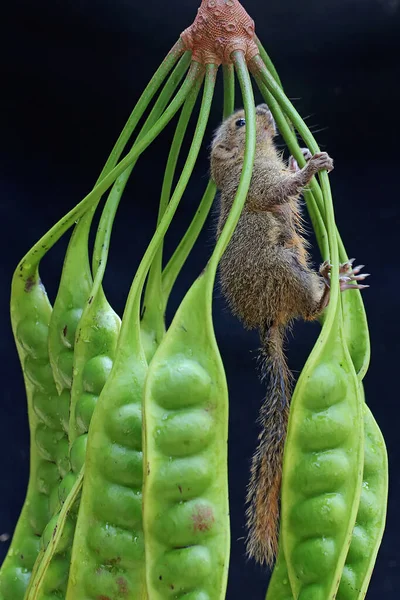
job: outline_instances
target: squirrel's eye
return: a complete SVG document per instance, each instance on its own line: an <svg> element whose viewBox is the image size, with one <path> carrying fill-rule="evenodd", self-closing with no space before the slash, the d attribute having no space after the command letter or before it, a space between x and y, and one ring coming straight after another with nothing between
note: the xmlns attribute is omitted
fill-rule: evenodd
<svg viewBox="0 0 400 600"><path fill-rule="evenodd" d="M236 124L237 127L243 127L245 124L245 119L243 118L241 118L237 120L235 124Z"/></svg>

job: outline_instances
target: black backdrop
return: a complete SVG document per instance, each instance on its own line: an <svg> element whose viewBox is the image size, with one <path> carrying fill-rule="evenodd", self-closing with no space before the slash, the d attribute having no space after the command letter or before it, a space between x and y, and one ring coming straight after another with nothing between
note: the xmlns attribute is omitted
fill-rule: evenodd
<svg viewBox="0 0 400 600"><path fill-rule="evenodd" d="M11 276L19 259L43 233L90 190L116 138L144 86L181 31L193 21L198 1L109 1L81 0L73 3L56 0L17 0L2 13L3 72L1 99L1 198L2 220L0 343L2 371L2 386L0 452L1 460L0 533L11 533L23 501L28 472L29 440L23 383L9 323L8 305ZM396 504L400 501L397 382L400 327L398 319L399 268L397 239L399 222L396 139L399 94L400 0L310 0L306 3L247 0L244 6L256 21L256 30L276 64L289 96L317 135L318 142L334 156L336 168L331 177L337 220L349 254L368 266L371 288L364 293L372 340L372 363L365 382L367 399L386 437L390 460L391 479L388 524L367 599L397 599L400 591L399 517ZM255 421L263 392L255 371L257 336L244 330L230 315L217 289L214 310L216 332L227 373L230 391L230 493L232 528L232 552L228 599L263 598L269 575L244 558L243 503L249 463L257 435ZM121 206L115 225L105 287L111 304L121 315L131 279L154 228L161 179L172 131L170 127L140 160ZM190 184L167 239L166 254L170 253L189 221L207 181L207 147L206 143ZM192 280L204 266L213 246L213 222L211 218L175 288L168 314L169 319ZM295 374L299 372L318 332L318 325L297 324L289 346L289 362ZM62 240L44 261L41 276L53 300L66 243ZM208 132L218 124L221 111L220 84ZM0 553L5 555L7 543L0 543Z"/></svg>

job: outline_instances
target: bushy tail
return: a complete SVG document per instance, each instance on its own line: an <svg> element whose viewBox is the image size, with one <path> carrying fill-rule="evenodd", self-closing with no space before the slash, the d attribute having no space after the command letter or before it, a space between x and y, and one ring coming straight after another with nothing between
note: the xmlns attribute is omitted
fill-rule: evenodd
<svg viewBox="0 0 400 600"><path fill-rule="evenodd" d="M262 377L268 378L266 398L261 408L258 420L262 428L259 438L259 443L252 460L250 481L248 487L247 501L248 507L246 512L248 533L246 542L247 554L261 564L266 563L271 567L277 554L279 526L279 503L281 483L283 452L287 428L291 390L291 375L287 365L283 349L285 329L282 325L273 325L261 333L262 348L260 359L261 359Z"/></svg>

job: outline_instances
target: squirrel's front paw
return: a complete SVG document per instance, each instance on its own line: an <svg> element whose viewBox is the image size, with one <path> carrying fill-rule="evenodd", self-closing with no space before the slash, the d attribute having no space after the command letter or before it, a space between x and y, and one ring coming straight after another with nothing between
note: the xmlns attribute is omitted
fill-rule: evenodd
<svg viewBox="0 0 400 600"><path fill-rule="evenodd" d="M309 160L307 166L315 173L325 169L329 172L333 170L334 166L332 158L325 152L321 152L313 155Z"/></svg>

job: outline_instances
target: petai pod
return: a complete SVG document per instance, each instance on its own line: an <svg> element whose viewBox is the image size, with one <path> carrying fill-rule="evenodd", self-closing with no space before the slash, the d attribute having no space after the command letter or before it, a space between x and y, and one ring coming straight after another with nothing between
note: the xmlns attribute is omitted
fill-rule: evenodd
<svg viewBox="0 0 400 600"><path fill-rule="evenodd" d="M71 403L69 433L71 469L62 480L58 489L60 505L64 504L81 473L84 465L87 436L90 422L96 403L111 369L115 352L120 325L120 319L108 304L101 285L106 263L112 224L116 206L115 200L105 205L99 228L103 233L102 242L101 268L97 271L93 287L79 323L74 352L74 374L71 393ZM47 552L45 560L41 555L27 592L27 600L46 600L59 598L60 592L65 597L68 579L71 554L79 501L70 506L63 524L62 536L58 545L53 545L51 552ZM49 522L42 537L44 550L53 538L56 529L60 530L60 520L58 511Z"/></svg>
<svg viewBox="0 0 400 600"><path fill-rule="evenodd" d="M376 503L374 512L375 524L369 537L365 536L363 563L366 570L363 574L361 566L358 572L358 586L351 587L351 580L356 576L350 577L351 569L347 563L351 558L351 551L346 559L346 565L343 572L343 579L340 585L338 598L345 588L354 594L348 597L360 598L364 597L379 545L385 520L387 485L386 449L380 432L368 408L364 406L365 414L365 445L363 490L358 511L362 511L362 499L365 488L369 485L367 481L369 453L374 452L376 461L381 463L378 479L376 483L378 496L381 500ZM368 367L370 352L370 345L365 311L359 290L355 290L341 295L341 301L343 320L343 333L359 382L363 378ZM256 79L264 97L272 111L281 133L300 166L303 166L304 160L295 135L288 125L289 120L282 110L284 103L282 96L279 105L256 71ZM326 218L322 191L316 179L311 182L310 189L305 192L305 196L321 252L327 256L327 234L324 222ZM268 591L267 598L291 598L292 596L282 545L281 543L277 562ZM308 133L305 124L298 118L296 125L312 152L319 151L312 137ZM282 87L275 70L265 51L259 43L261 57L270 72L270 87L271 88L271 74L278 86ZM340 262L347 262L348 258L338 232L336 231ZM353 532L352 545L357 546L357 524ZM371 439L374 439L375 449L371 444Z"/></svg>
<svg viewBox="0 0 400 600"><path fill-rule="evenodd" d="M340 600L364 600L383 534L385 524L388 489L388 464L386 448L382 434L369 408L364 404L364 428L365 434L363 483L356 521L345 565L336 598Z"/></svg>
<svg viewBox="0 0 400 600"><path fill-rule="evenodd" d="M387 455L384 440L369 408L364 403L364 464L362 488L355 525L353 531L349 549L343 569L339 586L336 596L337 600L364 600L383 533L385 522L388 487L388 476ZM279 549L278 558L269 585L266 600L294 600L291 588L282 544Z"/></svg>
<svg viewBox="0 0 400 600"><path fill-rule="evenodd" d="M149 596L154 599L183 597L222 598L226 583L229 547L229 532L227 474L227 438L228 406L227 389L224 371L213 331L208 290L209 279L204 274L192 287L186 296L150 365L145 391L145 453L144 517Z"/></svg>
<svg viewBox="0 0 400 600"><path fill-rule="evenodd" d="M320 178L324 203L330 259L332 263L331 284L331 297L322 331L297 383L292 400L284 458L282 485L282 510L281 541L286 559L292 591L296 599L324 600L335 595L340 578L357 512L361 490L363 457L363 432L362 399L355 370L344 339L341 310L339 302L339 259L333 210L327 174L321 173ZM318 148L298 114L266 70L259 57L254 57L253 64L257 67L263 81L276 100L286 112L313 152Z"/></svg>
<svg viewBox="0 0 400 600"><path fill-rule="evenodd" d="M69 402L69 394L58 395L50 364L48 349L49 324L52 310L39 275L39 267L40 261L49 248L74 221L76 211L64 219L52 229L51 235L47 234L31 249L18 266L13 277L11 299L11 318L13 331L24 375L28 404L28 411L31 441L30 462L30 475L26 499L6 558L0 572L0 598L18 600L23 598L40 546L40 538L47 523L58 503L57 489L59 481L69 470L68 445L65 433L68 428Z"/></svg>
<svg viewBox="0 0 400 600"><path fill-rule="evenodd" d="M30 252L20 264L13 278L11 300L11 315L13 331L24 375L28 404L28 413L31 439L30 466L30 477L25 501L9 550L0 572L0 600L22 600L40 547L40 537L51 515L51 499L60 479L68 470L68 461L65 461L66 449L63 444L65 427L68 419L68 398L58 396L50 366L47 345L51 307L38 273L38 263Z"/></svg>
<svg viewBox="0 0 400 600"><path fill-rule="evenodd" d="M242 53L236 51L233 55L244 99L246 116L250 124L246 131L246 149L242 176L233 208L207 267L187 293L169 329L151 361L146 381L144 401L144 461L143 510L146 558L146 576L148 596L155 600L170 598L213 600L225 598L225 594L229 556L229 516L227 478L227 453L228 397L225 375L215 338L212 320L212 293L217 265L235 227L245 200L250 182L255 149L255 111L251 86Z"/></svg>
<svg viewBox="0 0 400 600"><path fill-rule="evenodd" d="M302 372L293 395L284 458L282 489L282 518L281 533L284 552L287 562L291 586L296 599L324 600L334 596L339 582L357 512L361 490L363 455L362 399L355 371L341 333L335 322L326 336L326 322L315 347Z"/></svg>
<svg viewBox="0 0 400 600"><path fill-rule="evenodd" d="M55 381L60 395L64 390L70 393L72 384L75 338L76 330L82 314L84 306L88 299L93 282L90 268L88 252L88 241L90 228L94 212L96 207L94 206L79 220L72 234L65 257L60 284L50 320L49 337L49 355Z"/></svg>

